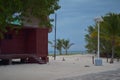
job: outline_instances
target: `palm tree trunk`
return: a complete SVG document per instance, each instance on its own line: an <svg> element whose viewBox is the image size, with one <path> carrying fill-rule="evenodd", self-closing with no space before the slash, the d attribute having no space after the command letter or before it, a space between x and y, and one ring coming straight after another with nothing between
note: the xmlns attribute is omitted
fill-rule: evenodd
<svg viewBox="0 0 120 80"><path fill-rule="evenodd" d="M110 63L114 63L114 54L115 50L114 52L115 43L115 39L113 37L112 44L112 52L111 59Z"/></svg>
<svg viewBox="0 0 120 80"><path fill-rule="evenodd" d="M66 56L68 53L67 52L67 48L66 51Z"/></svg>
<svg viewBox="0 0 120 80"><path fill-rule="evenodd" d="M59 54L62 55L62 50L59 50Z"/></svg>
<svg viewBox="0 0 120 80"><path fill-rule="evenodd" d="M107 63L109 58L108 52L106 52L107 54L106 58L107 56Z"/></svg>

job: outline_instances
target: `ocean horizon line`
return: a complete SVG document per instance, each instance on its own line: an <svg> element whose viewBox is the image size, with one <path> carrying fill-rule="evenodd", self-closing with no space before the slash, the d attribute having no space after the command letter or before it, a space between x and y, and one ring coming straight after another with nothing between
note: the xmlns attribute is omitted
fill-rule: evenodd
<svg viewBox="0 0 120 80"><path fill-rule="evenodd" d="M69 55L70 54L84 54L88 52L84 51L67 51ZM54 51L48 51L49 54L54 54ZM63 51L62 50L62 54L65 54L67 52ZM59 51L56 51L56 54L59 54Z"/></svg>

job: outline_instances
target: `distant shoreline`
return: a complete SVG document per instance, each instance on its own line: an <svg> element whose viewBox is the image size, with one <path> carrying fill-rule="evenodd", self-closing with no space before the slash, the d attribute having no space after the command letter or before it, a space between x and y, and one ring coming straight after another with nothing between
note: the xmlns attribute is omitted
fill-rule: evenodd
<svg viewBox="0 0 120 80"><path fill-rule="evenodd" d="M68 51L68 54L86 54L88 52L84 51ZM49 54L50 55L54 54L54 51L50 51L48 52ZM63 56L65 54L67 53L64 51L62 51ZM60 52L56 51L56 55L59 55L59 53Z"/></svg>

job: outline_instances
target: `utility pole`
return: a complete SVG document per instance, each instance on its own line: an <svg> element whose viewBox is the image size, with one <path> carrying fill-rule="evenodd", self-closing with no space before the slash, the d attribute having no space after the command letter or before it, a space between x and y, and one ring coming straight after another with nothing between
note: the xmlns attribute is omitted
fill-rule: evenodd
<svg viewBox="0 0 120 80"><path fill-rule="evenodd" d="M55 40L54 45L54 60L56 60L56 31L57 19L57 14L55 12L55 25L54 32L55 30L54 38L54 42Z"/></svg>

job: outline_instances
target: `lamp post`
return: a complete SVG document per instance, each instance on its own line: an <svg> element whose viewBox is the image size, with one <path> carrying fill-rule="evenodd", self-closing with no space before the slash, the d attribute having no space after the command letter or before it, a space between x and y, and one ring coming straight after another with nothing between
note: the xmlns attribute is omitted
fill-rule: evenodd
<svg viewBox="0 0 120 80"><path fill-rule="evenodd" d="M56 60L56 30L57 18L57 14L55 12L55 25L54 32L55 30L54 41L55 41L54 44L54 60Z"/></svg>
<svg viewBox="0 0 120 80"><path fill-rule="evenodd" d="M95 59L95 65L97 66L101 66L102 64L102 59L100 59L100 22L104 21L103 20L101 17L97 17L96 19L95 17L95 22L97 23L98 31L98 46L97 59Z"/></svg>

